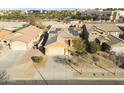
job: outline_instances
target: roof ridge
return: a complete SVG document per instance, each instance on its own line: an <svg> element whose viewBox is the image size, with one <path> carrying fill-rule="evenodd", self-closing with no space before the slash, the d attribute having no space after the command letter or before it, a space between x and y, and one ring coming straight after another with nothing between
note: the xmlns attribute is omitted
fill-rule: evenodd
<svg viewBox="0 0 124 93"><path fill-rule="evenodd" d="M120 38L116 37L112 35L109 36L113 36L111 37L115 38L123 42L124 44L124 40Z"/></svg>

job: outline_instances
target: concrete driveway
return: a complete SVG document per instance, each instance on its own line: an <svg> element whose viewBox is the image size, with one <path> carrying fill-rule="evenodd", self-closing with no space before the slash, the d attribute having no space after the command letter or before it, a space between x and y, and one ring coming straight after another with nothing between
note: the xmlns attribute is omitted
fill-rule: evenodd
<svg viewBox="0 0 124 93"><path fill-rule="evenodd" d="M15 65L18 60L27 52L25 51L14 51L10 50L8 51L1 56L0 61L0 71L2 68L2 70L10 68Z"/></svg>
<svg viewBox="0 0 124 93"><path fill-rule="evenodd" d="M74 72L70 67L69 69L65 63L65 61L61 61L60 63L60 60L57 60L56 57L50 56L49 55L45 64L44 67L38 68L39 72L41 73L45 80L69 80L73 79L73 72ZM40 79L42 77L37 77L40 76L36 74L35 77L35 78L39 79L38 78Z"/></svg>

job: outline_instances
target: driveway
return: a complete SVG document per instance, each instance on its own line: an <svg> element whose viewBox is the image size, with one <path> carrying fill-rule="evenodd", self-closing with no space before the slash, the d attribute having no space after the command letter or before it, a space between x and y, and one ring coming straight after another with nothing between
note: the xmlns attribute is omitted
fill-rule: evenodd
<svg viewBox="0 0 124 93"><path fill-rule="evenodd" d="M56 57L50 56L49 55L45 64L44 67L38 68L39 72L41 73L45 80L69 80L73 79L73 73L74 71L70 68L66 66L65 61L61 61L60 63L60 60L57 60ZM42 77L38 77L37 73L35 76L35 78L39 79L38 78L40 79Z"/></svg>
<svg viewBox="0 0 124 93"><path fill-rule="evenodd" d="M12 66L16 65L16 62L27 52L25 51L14 51L10 50L8 51L1 56L0 61L0 71L1 69L4 70L5 68L5 70L12 67Z"/></svg>

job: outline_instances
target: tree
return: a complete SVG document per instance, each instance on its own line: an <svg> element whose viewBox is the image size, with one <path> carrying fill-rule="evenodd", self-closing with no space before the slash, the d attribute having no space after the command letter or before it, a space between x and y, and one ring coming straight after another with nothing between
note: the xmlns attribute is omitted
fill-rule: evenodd
<svg viewBox="0 0 124 93"><path fill-rule="evenodd" d="M81 19L81 12L77 11L76 16L77 19Z"/></svg>
<svg viewBox="0 0 124 93"><path fill-rule="evenodd" d="M93 53L94 53L100 50L100 45L94 41L95 42L91 42L89 48L90 52Z"/></svg>
<svg viewBox="0 0 124 93"><path fill-rule="evenodd" d="M91 20L92 18L92 16L88 15L84 18L86 18L86 20Z"/></svg>
<svg viewBox="0 0 124 93"><path fill-rule="evenodd" d="M38 27L42 29L46 27L42 24L42 19L34 15L33 15L29 17L28 16L27 20L29 23L30 24Z"/></svg>
<svg viewBox="0 0 124 93"><path fill-rule="evenodd" d="M81 54L82 53L85 51L86 45L82 39L80 38L72 40L73 45L72 45L77 53Z"/></svg>

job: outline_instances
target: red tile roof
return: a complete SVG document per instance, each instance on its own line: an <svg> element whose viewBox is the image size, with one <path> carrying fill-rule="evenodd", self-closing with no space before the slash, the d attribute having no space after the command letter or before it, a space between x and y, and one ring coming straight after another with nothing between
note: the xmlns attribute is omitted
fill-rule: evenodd
<svg viewBox="0 0 124 93"><path fill-rule="evenodd" d="M36 27L31 25L32 26L25 27L27 28L22 29L15 33L10 34L3 39L14 41L22 41L26 43L28 43L32 40L36 38L42 30L43 29L40 29Z"/></svg>

